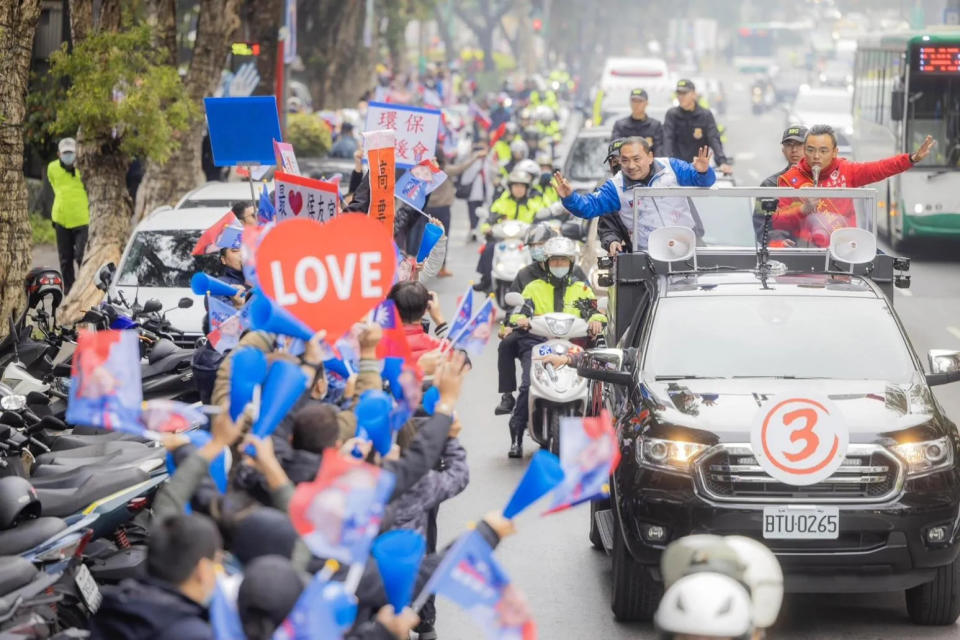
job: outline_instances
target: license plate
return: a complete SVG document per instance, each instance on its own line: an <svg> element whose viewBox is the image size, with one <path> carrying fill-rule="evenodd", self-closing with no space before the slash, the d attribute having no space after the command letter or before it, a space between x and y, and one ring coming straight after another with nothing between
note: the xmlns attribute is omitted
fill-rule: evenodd
<svg viewBox="0 0 960 640"><path fill-rule="evenodd" d="M102 596L98 586L87 567L81 564L78 568L75 577L75 582L80 592L81 596L91 613L95 613L98 609L102 601Z"/></svg>
<svg viewBox="0 0 960 640"><path fill-rule="evenodd" d="M777 506L775 507L765 507L763 511L763 539L837 539L839 535L839 507L801 507Z"/></svg>

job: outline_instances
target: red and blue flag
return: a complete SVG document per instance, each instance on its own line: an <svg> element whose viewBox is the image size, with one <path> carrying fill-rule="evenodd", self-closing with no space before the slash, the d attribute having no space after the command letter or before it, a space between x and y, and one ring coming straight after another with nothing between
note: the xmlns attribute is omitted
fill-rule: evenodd
<svg viewBox="0 0 960 640"><path fill-rule="evenodd" d="M460 349L475 357L479 357L493 333L493 325L496 319L496 311L492 299L488 298L477 312L460 332L452 337L452 345L454 349Z"/></svg>
<svg viewBox="0 0 960 640"><path fill-rule="evenodd" d="M617 437L609 413L604 409L599 417L566 417L560 419L560 461L564 474L564 480L554 491L552 505L548 513L557 512L596 498L609 496L609 478L619 464L620 454Z"/></svg>
<svg viewBox="0 0 960 640"><path fill-rule="evenodd" d="M66 419L69 423L127 432L142 436L144 429L140 422L142 398L139 341L138 330L114 330L96 331L80 330L72 363L71 380Z"/></svg>

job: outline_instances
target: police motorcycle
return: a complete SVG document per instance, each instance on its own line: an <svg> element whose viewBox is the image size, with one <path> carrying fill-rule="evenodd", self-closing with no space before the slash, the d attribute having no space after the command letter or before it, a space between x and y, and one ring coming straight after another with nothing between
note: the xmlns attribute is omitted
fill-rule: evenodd
<svg viewBox="0 0 960 640"><path fill-rule="evenodd" d="M528 433L537 444L559 455L559 437L560 419L564 417L584 415L588 396L588 381L580 377L575 368L566 366L557 369L551 364L543 362L542 358L549 355L566 355L582 349L574 341L584 341L588 335L588 324L584 318L568 314L553 312L531 318L529 331L531 335L543 337L545 341L533 347L528 400ZM526 303L522 295L516 292L510 292L505 295L505 302L515 312L520 310ZM596 307L581 309L581 316L596 312Z"/></svg>
<svg viewBox="0 0 960 640"><path fill-rule="evenodd" d="M531 259L528 248L523 244L523 239L530 225L518 220L503 220L493 225L491 232L496 243L494 247L492 275L494 290L498 305L502 308L506 308L505 296L510 287L520 270L531 263Z"/></svg>

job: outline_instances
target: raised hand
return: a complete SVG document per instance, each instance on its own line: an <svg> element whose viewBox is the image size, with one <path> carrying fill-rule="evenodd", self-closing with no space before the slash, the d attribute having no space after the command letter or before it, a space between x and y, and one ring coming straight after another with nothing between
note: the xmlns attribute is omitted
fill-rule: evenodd
<svg viewBox="0 0 960 640"><path fill-rule="evenodd" d="M709 168L709 161L711 156L711 152L709 146L701 146L698 153L692 164L698 173L706 173Z"/></svg>
<svg viewBox="0 0 960 640"><path fill-rule="evenodd" d="M927 135L920 147L912 156L911 159L914 163L918 163L927 157L936 143L932 136Z"/></svg>
<svg viewBox="0 0 960 640"><path fill-rule="evenodd" d="M573 188L559 170L554 172L553 180L553 184L558 194L561 198L565 198L573 193Z"/></svg>

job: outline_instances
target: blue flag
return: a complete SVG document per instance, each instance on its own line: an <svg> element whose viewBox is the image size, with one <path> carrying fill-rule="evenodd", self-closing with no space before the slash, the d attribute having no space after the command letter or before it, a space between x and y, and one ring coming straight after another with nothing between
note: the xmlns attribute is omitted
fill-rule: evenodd
<svg viewBox="0 0 960 640"><path fill-rule="evenodd" d="M473 313L473 293L472 286L468 285L465 292L458 302L458 304L447 332L447 336L452 339L457 337L459 333L461 333L468 323Z"/></svg>
<svg viewBox="0 0 960 640"><path fill-rule="evenodd" d="M288 616L274 632L271 640L339 640L344 632L351 627L356 617L356 599L345 591L342 583L328 580L321 571L315 575L311 582L303 591Z"/></svg>
<svg viewBox="0 0 960 640"><path fill-rule="evenodd" d="M81 330L78 335L77 346L73 357L68 405L65 418L68 423L122 431L142 436L144 429L140 421L142 398L139 341L138 330L122 330L93 331Z"/></svg>
<svg viewBox="0 0 960 640"><path fill-rule="evenodd" d="M258 221L262 224L270 222L274 219L276 212L275 208L269 196L266 185L264 184L259 198L258 215Z"/></svg>
<svg viewBox="0 0 960 640"><path fill-rule="evenodd" d="M206 335L209 342L219 353L225 353L236 347L243 332L250 328L249 303L239 310L232 305L224 302L218 298L208 295L208 313L210 332Z"/></svg>
<svg viewBox="0 0 960 640"><path fill-rule="evenodd" d="M451 600L467 612L483 629L487 638L498 640L531 640L536 638L536 627L523 595L511 584L508 576L493 557L492 548L475 529L464 534L446 554L424 588L424 593L435 593Z"/></svg>
<svg viewBox="0 0 960 640"><path fill-rule="evenodd" d="M452 337L454 349L462 349L474 357L479 357L490 338L493 332L493 325L496 319L496 311L492 299L488 298L459 334Z"/></svg>
<svg viewBox="0 0 960 640"><path fill-rule="evenodd" d="M238 613L236 603L227 594L221 579L218 579L209 607L209 614L214 640L246 640Z"/></svg>

